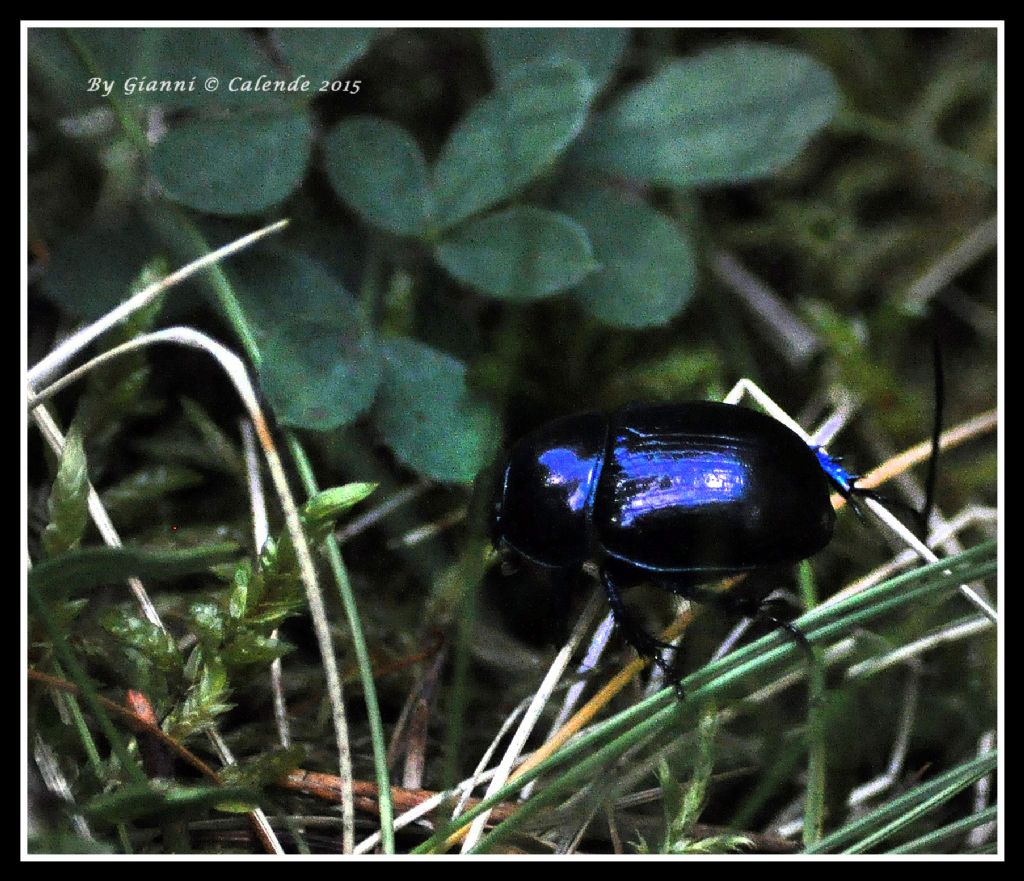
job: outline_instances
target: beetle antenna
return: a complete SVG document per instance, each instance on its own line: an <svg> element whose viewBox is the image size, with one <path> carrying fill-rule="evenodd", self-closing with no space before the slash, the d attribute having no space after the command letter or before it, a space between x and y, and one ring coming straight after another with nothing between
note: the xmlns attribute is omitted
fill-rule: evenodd
<svg viewBox="0 0 1024 881"><path fill-rule="evenodd" d="M940 440L944 419L945 389L944 371L940 348L937 336L933 336L932 343L934 386L934 403L930 453L925 481L925 500L922 509L918 510L900 499L869 489L856 487L857 476L850 475L848 482L837 480L833 473L829 473L830 480L861 520L867 522L862 509L857 505L855 496L872 499L890 508L900 509L909 514L917 523L923 539L927 536L929 523L934 505L940 447ZM836 464L835 469L842 475L842 471ZM839 461L832 459L833 464Z"/></svg>

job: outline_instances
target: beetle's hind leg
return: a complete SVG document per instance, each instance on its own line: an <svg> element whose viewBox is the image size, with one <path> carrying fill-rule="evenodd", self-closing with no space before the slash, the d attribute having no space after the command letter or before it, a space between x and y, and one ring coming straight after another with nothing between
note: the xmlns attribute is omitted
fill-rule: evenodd
<svg viewBox="0 0 1024 881"><path fill-rule="evenodd" d="M814 656L811 645L804 633L793 623L777 615L775 611L785 604L783 600L761 599L754 597L739 596L695 587L688 589L688 595L696 601L713 607L730 616L739 616L759 622L764 622L771 625L773 629L782 629L793 640L805 655L809 662L814 662Z"/></svg>
<svg viewBox="0 0 1024 881"><path fill-rule="evenodd" d="M811 644L802 630L788 620L779 617L772 612L773 608L783 605L785 601L768 599L759 602L755 602L752 617L756 621L764 621L772 625L774 629L784 630L794 641L804 654L808 662L813 664L815 659Z"/></svg>
<svg viewBox="0 0 1024 881"><path fill-rule="evenodd" d="M672 644L659 640L646 630L638 621L622 600L620 589L611 573L603 566L600 576L617 628L629 645L633 647L640 657L648 659L661 669L667 681L671 683L680 699L684 696L681 681L681 676L663 656L663 651L676 648Z"/></svg>

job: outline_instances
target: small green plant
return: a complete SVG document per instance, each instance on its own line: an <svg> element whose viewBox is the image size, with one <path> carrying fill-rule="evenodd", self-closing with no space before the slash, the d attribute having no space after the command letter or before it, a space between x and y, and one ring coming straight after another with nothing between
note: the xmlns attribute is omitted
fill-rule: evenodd
<svg viewBox="0 0 1024 881"><path fill-rule="evenodd" d="M706 802L708 785L713 771L713 753L716 730L716 716L714 707L710 707L701 714L698 732L698 751L691 780L687 786L680 786L667 762L663 758L658 767L658 776L662 791L662 802L665 815L665 834L659 846L654 850L642 840L636 846L638 853L647 854L656 853L668 855L730 853L752 846L750 839L740 835L707 836L696 840L693 836L694 827Z"/></svg>

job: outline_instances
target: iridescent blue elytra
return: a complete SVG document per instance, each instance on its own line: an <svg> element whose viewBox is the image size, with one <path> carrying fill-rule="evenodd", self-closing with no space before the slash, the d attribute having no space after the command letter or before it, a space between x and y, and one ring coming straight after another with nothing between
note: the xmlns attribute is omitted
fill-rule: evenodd
<svg viewBox="0 0 1024 881"><path fill-rule="evenodd" d="M795 563L821 550L831 539L835 517L829 498L830 479L852 488L852 479L820 450L810 447L778 420L743 407L711 402L693 402L677 404L633 405L610 414L586 413L553 421L519 441L509 452L493 511L492 535L503 552L552 573L578 571L587 560L596 563L609 586L611 576L622 586L646 580L687 596L696 585L766 566Z"/></svg>

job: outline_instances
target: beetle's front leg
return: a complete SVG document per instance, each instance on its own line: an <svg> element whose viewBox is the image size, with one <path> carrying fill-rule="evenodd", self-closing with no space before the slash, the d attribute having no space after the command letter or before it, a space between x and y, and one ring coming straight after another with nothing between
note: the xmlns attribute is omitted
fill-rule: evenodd
<svg viewBox="0 0 1024 881"><path fill-rule="evenodd" d="M681 683L681 677L663 657L662 650L676 648L670 644L657 639L638 623L623 601L620 591L607 567L602 567L600 574L603 587L617 627L625 640L643 658L651 661L661 668L667 681L672 683L677 695L681 699L685 696Z"/></svg>

